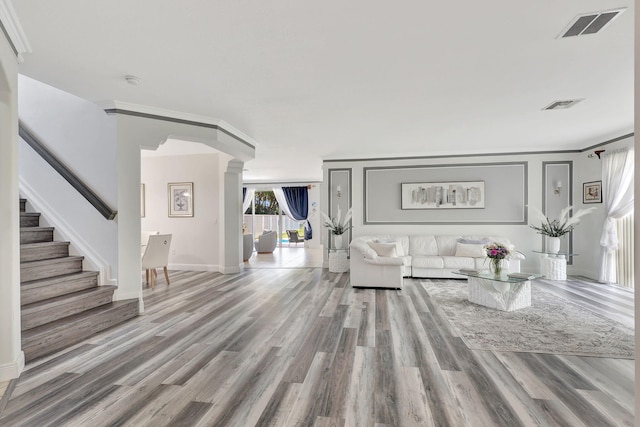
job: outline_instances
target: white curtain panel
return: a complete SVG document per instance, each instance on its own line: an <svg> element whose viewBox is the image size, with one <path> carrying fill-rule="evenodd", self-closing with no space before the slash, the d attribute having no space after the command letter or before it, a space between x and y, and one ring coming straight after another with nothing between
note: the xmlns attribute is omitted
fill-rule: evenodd
<svg viewBox="0 0 640 427"><path fill-rule="evenodd" d="M255 189L253 189L247 188L245 198L243 201L242 209L242 213L243 215L251 204L252 201L255 195Z"/></svg>
<svg viewBox="0 0 640 427"><path fill-rule="evenodd" d="M604 205L606 212L606 218L604 222L600 243L602 247L602 256L599 281L603 283L616 283L616 251L618 247L618 239L616 227L616 220L621 218L632 212L634 201L634 149L623 148L615 150L609 153L604 153L602 161L602 192Z"/></svg>
<svg viewBox="0 0 640 427"><path fill-rule="evenodd" d="M285 196L283 191L281 187L277 188L274 187L273 190L275 197L283 212L287 217L295 221L297 221L292 215Z"/></svg>

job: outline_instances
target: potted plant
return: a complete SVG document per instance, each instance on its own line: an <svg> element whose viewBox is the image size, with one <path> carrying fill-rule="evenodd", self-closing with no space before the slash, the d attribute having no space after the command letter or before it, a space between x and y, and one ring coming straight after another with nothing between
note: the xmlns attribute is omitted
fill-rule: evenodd
<svg viewBox="0 0 640 427"><path fill-rule="evenodd" d="M337 208L337 217L331 217L326 214L322 211L321 213L324 219L324 223L323 225L329 229L334 237L334 247L337 249L343 249L343 244L342 236L351 226L347 224L350 222L352 215L352 209L350 208L347 212L343 221L341 221L341 212L340 207Z"/></svg>
<svg viewBox="0 0 640 427"><path fill-rule="evenodd" d="M572 231L579 223L579 218L590 213L597 208L593 207L579 210L572 216L569 216L569 212L573 209L573 206L568 206L562 210L558 219L551 220L539 210L529 205L529 207L541 222L541 226L530 225L537 233L542 235L547 236L547 252L556 253L560 250L560 237Z"/></svg>

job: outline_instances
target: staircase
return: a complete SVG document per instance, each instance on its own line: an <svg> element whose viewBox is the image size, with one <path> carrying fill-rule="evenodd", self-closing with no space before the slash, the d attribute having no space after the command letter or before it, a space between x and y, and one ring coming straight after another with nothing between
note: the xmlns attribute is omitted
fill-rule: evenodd
<svg viewBox="0 0 640 427"><path fill-rule="evenodd" d="M20 248L22 348L27 362L53 353L73 345L97 333L134 317L138 315L138 300L111 301L116 286L98 286L98 272L83 271L82 264L83 256L69 256L69 242L61 242L53 241L54 227L39 227L40 213L25 212L26 199L20 199Z"/></svg>

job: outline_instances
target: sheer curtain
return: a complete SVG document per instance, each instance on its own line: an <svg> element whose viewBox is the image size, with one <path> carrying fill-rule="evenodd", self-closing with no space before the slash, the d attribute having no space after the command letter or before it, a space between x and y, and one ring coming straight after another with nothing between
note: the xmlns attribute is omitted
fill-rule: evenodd
<svg viewBox="0 0 640 427"><path fill-rule="evenodd" d="M634 196L633 182L634 178L634 149L621 148L602 155L602 194L606 215L600 241L602 248L602 256L599 281L603 283L616 283L616 251L618 247L618 239L616 227L616 220L625 216L633 210Z"/></svg>
<svg viewBox="0 0 640 427"><path fill-rule="evenodd" d="M243 215L251 204L252 201L255 195L255 189L248 189L245 187L243 187L243 196L242 215Z"/></svg>
<svg viewBox="0 0 640 427"><path fill-rule="evenodd" d="M307 221L308 209L308 202L307 187L282 187L280 188L273 188L274 195L284 214L291 219L300 222L305 221L305 239L311 239L311 224Z"/></svg>

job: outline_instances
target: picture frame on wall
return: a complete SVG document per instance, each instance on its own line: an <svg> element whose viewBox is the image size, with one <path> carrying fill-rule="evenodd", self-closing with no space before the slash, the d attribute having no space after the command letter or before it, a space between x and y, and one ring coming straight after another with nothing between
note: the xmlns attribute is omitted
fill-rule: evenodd
<svg viewBox="0 0 640 427"><path fill-rule="evenodd" d="M141 218L144 218L145 216L145 185L146 184L142 183L140 185L140 200L141 206L140 204L141 214Z"/></svg>
<svg viewBox="0 0 640 427"><path fill-rule="evenodd" d="M169 217L194 217L194 211L193 182L182 182L180 183L168 183L168 189Z"/></svg>
<svg viewBox="0 0 640 427"><path fill-rule="evenodd" d="M583 204L598 203L602 203L602 181L594 181L592 182L587 182L583 183Z"/></svg>
<svg viewBox="0 0 640 427"><path fill-rule="evenodd" d="M458 181L454 182L401 183L401 210L422 209L483 209L485 206L485 190L484 181Z"/></svg>

